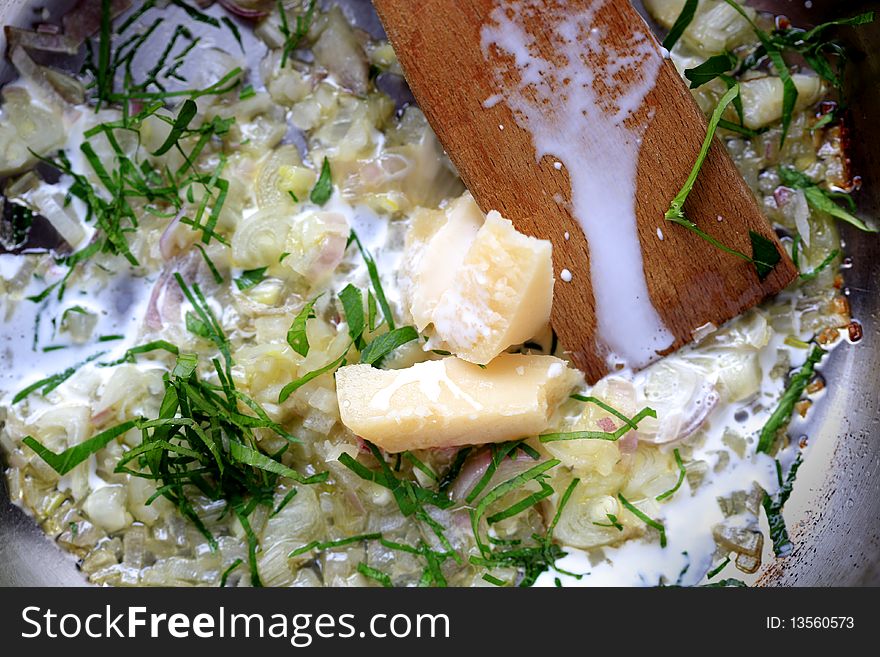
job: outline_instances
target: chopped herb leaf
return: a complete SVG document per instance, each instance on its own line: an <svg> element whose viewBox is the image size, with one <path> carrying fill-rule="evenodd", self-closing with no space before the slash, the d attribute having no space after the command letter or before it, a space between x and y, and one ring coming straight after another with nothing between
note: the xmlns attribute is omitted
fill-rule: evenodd
<svg viewBox="0 0 880 657"><path fill-rule="evenodd" d="M738 60L736 56L729 52L727 52L711 57L700 65L685 71L685 76L690 82L690 88L697 88L707 83L732 70L736 67Z"/></svg>
<svg viewBox="0 0 880 657"><path fill-rule="evenodd" d="M188 128L191 121L195 116L197 112L197 106L194 101L190 99L185 99L169 133L164 142L157 150L153 152L153 156L160 156L169 151L172 147L176 146L180 138Z"/></svg>
<svg viewBox="0 0 880 657"><path fill-rule="evenodd" d="M814 374L815 367L827 352L819 346L815 346L805 362L796 374L792 376L775 409L761 431L756 451L769 454L775 443L779 431L788 424L796 404L803 394Z"/></svg>
<svg viewBox="0 0 880 657"><path fill-rule="evenodd" d="M284 386L279 395L279 399L278 403L284 403L292 393L310 381L322 375L335 370L342 365L346 358L349 350L353 345L349 344L338 358L315 370L309 372L300 378Z"/></svg>
<svg viewBox="0 0 880 657"><path fill-rule="evenodd" d="M357 288L349 283L343 290L339 292L339 298L342 303L350 337L355 344L360 349L363 345L363 334L365 329L364 306L362 292Z"/></svg>
<svg viewBox="0 0 880 657"><path fill-rule="evenodd" d="M618 498L621 503L628 510L650 527L656 529L660 535L660 544L661 548L665 548L667 544L665 529L664 525L658 521L652 519L626 499L621 493L618 493Z"/></svg>
<svg viewBox="0 0 880 657"><path fill-rule="evenodd" d="M15 395L12 400L12 404L17 404L36 390L40 390L40 394L44 396L55 389L79 370L82 366L95 360L106 353L106 350L92 355L80 362L71 366L63 371L40 380L26 387Z"/></svg>
<svg viewBox="0 0 880 657"><path fill-rule="evenodd" d="M671 51L693 19L698 6L698 0L687 0L684 4L681 12L670 29L662 44L666 50Z"/></svg>
<svg viewBox="0 0 880 657"><path fill-rule="evenodd" d="M480 534L480 522L491 504L526 483L541 478L544 473L560 464L559 459L552 459L532 467L528 470L509 479L490 490L470 512L473 532L477 545L484 556L489 552L489 548L483 543ZM523 511L538 500L527 506L523 506L519 503L489 519L491 525L492 518L499 520L515 514L510 512L515 509L517 513ZM546 492L545 487L550 489L550 495L554 491L541 479L542 491L533 495L540 495ZM530 501L534 496L529 496L522 501L525 502ZM549 496L545 493L543 497Z"/></svg>
<svg viewBox="0 0 880 657"><path fill-rule="evenodd" d="M702 230L685 216L683 207L693 187L713 141L714 135L725 109L739 94L739 86L735 84L723 95L710 118L707 134L693 168L683 187L672 201L665 215L666 219L684 227L721 250L753 264L761 280L766 278L781 258L775 246L770 242L771 252L765 238L750 231L750 238L755 256L751 257L722 243Z"/></svg>
<svg viewBox="0 0 880 657"><path fill-rule="evenodd" d="M768 128L762 128L755 130L743 126L723 119L718 122L718 127L741 134L747 137L755 137L767 132Z"/></svg>
<svg viewBox="0 0 880 657"><path fill-rule="evenodd" d="M228 580L229 575L239 566L243 563L243 559L239 558L232 562L228 568L222 573L219 585L219 587L224 588Z"/></svg>
<svg viewBox="0 0 880 657"><path fill-rule="evenodd" d="M25 436L21 441L39 455L42 459L60 475L64 475L115 439L136 426L136 421L128 421L100 433L81 443L56 454L30 436Z"/></svg>
<svg viewBox="0 0 880 657"><path fill-rule="evenodd" d="M313 21L316 5L316 0L308 0L309 3L304 12L296 17L295 31L291 31L285 9L282 0L278 0L277 4L281 19L279 27L281 33L285 36L280 67L284 68L291 53L298 48L310 29Z"/></svg>
<svg viewBox="0 0 880 657"><path fill-rule="evenodd" d="M763 281L770 275L775 267L781 260L781 256L776 246L771 240L750 229L749 234L752 250L752 261L756 269L759 280Z"/></svg>
<svg viewBox="0 0 880 657"><path fill-rule="evenodd" d="M329 476L329 472L323 472L307 477L287 467L266 455L239 442L231 442L229 446L230 457L234 460L295 481L302 484L312 484L324 482Z"/></svg>
<svg viewBox="0 0 880 657"><path fill-rule="evenodd" d="M390 330L395 330L395 325L393 315L383 290L375 261L370 253L364 247L356 233L353 230L349 239L355 242L365 262L373 290L386 322Z"/></svg>
<svg viewBox="0 0 880 657"><path fill-rule="evenodd" d="M370 342L361 352L361 362L366 364L377 365L383 358L396 349L405 344L418 339L418 333L414 327L408 326L404 326L395 329L379 336Z"/></svg>
<svg viewBox="0 0 880 657"><path fill-rule="evenodd" d="M188 331L193 334L206 339L210 339L211 335L211 331L207 324L200 319L196 314L188 310L185 314L185 324Z"/></svg>
<svg viewBox="0 0 880 657"><path fill-rule="evenodd" d="M616 515L608 513L606 515L609 521L608 523L603 523L594 521L593 524L597 526L604 527L614 528L621 532L623 531L624 527L619 521Z"/></svg>
<svg viewBox="0 0 880 657"><path fill-rule="evenodd" d="M291 488L282 499L281 501L272 512L269 517L273 517L282 511L296 495L299 490L295 488Z"/></svg>
<svg viewBox="0 0 880 657"><path fill-rule="evenodd" d="M797 473L803 461L801 452L798 453L777 493L773 498L765 493L762 499L762 504L768 520L769 529L775 555L780 558L788 555L792 549L792 545L786 527L782 512L785 504L792 492ZM781 480L781 465L777 459L776 466L778 475Z"/></svg>
<svg viewBox="0 0 880 657"><path fill-rule="evenodd" d="M417 469L434 481L439 481L438 475L428 466L409 451L403 452L403 457L410 462L415 469Z"/></svg>
<svg viewBox="0 0 880 657"><path fill-rule="evenodd" d="M363 541L370 540L378 540L382 538L382 533L369 533L365 534L351 536L341 539L324 542L314 541L292 551L288 555L289 559L314 550L321 551L342 547Z"/></svg>
<svg viewBox="0 0 880 657"><path fill-rule="evenodd" d="M828 268L831 264L840 254L840 249L833 249L823 260L823 261L812 270L808 272L801 272L799 275L801 280L807 281L815 279L823 271Z"/></svg>
<svg viewBox="0 0 880 657"><path fill-rule="evenodd" d="M383 587L392 588L393 584L389 575L362 562L357 565L358 572L380 583Z"/></svg>
<svg viewBox="0 0 880 657"><path fill-rule="evenodd" d="M244 271L240 277L234 279L235 284L240 291L245 291L255 286L263 280L264 280L267 267L263 267L255 269Z"/></svg>
<svg viewBox="0 0 880 657"><path fill-rule="evenodd" d="M706 578L711 579L720 573L731 561L730 556L726 556L725 559L714 568L707 573Z"/></svg>
<svg viewBox="0 0 880 657"><path fill-rule="evenodd" d="M219 285L223 283L224 279L202 245L200 244L195 244L195 246L200 252L210 271L215 282Z"/></svg>
<svg viewBox="0 0 880 657"><path fill-rule="evenodd" d="M310 348L306 329L308 320L315 317L314 306L318 298L316 298L304 305L293 321L287 335L287 342L295 352L303 356L307 356Z"/></svg>
<svg viewBox="0 0 880 657"><path fill-rule="evenodd" d="M813 209L827 213L848 223L866 232L877 232L876 229L870 227L860 219L837 204L831 194L817 185L806 175L791 167L780 167L778 170L782 184L793 189L799 189L803 190L808 203Z"/></svg>
<svg viewBox="0 0 880 657"><path fill-rule="evenodd" d="M324 157L321 169L320 174L310 194L310 200L317 205L322 206L328 201L333 192L330 166L328 158Z"/></svg>
<svg viewBox="0 0 880 657"><path fill-rule="evenodd" d="M655 499L658 501L662 501L670 497L675 494L682 484L686 476L686 470L682 461L679 450L676 447L673 452L679 472L679 477L674 487L659 495Z"/></svg>
<svg viewBox="0 0 880 657"><path fill-rule="evenodd" d="M499 587L506 586L506 583L502 580L488 573L482 574L482 579L487 582L494 585Z"/></svg>
<svg viewBox="0 0 880 657"><path fill-rule="evenodd" d="M627 418L621 414L617 416L624 420L624 425L612 432L602 431L584 431L562 432L543 434L537 436L542 443L572 440L588 439L595 440L617 441L629 432L630 430L637 429L638 423L646 417L656 418L656 410L647 407L644 408L631 419Z"/></svg>
<svg viewBox="0 0 880 657"><path fill-rule="evenodd" d="M440 492L446 492L459 475L467 457L473 448L471 447L465 447L458 450L452 463L447 471L440 480L438 488Z"/></svg>
<svg viewBox="0 0 880 657"><path fill-rule="evenodd" d="M162 350L176 356L179 354L178 348L173 344L163 340L156 340L128 349L124 355L118 360L104 363L99 363L99 366L104 367L115 366L127 362L135 362L135 356L145 353Z"/></svg>

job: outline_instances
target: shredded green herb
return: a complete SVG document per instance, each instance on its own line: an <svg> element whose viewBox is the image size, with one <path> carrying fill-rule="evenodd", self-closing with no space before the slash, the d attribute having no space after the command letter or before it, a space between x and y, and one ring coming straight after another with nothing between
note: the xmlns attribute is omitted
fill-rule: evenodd
<svg viewBox="0 0 880 657"><path fill-rule="evenodd" d="M779 167L778 171L782 184L793 189L803 189L807 202L813 209L827 213L834 217L842 220L866 232L877 232L877 229L870 227L852 213L835 202L835 197L829 192L820 187L804 174L792 167ZM852 203L849 196L842 196Z"/></svg>
<svg viewBox="0 0 880 657"><path fill-rule="evenodd" d="M349 344L338 358L315 370L309 372L298 379L285 385L282 389L279 395L279 403L284 403L292 393L310 381L324 374L334 371L339 368L346 359L349 351L353 345Z"/></svg>
<svg viewBox="0 0 880 657"><path fill-rule="evenodd" d="M658 521L652 519L626 499L621 493L618 493L618 498L622 505L648 526L658 530L660 537L660 544L661 548L665 548L667 544L666 534L664 525Z"/></svg>
<svg viewBox="0 0 880 657"><path fill-rule="evenodd" d="M373 365L378 364L383 358L396 349L405 344L418 339L418 334L414 327L408 326L397 328L379 336L373 340L365 347L361 353L361 362Z"/></svg>
<svg viewBox="0 0 880 657"><path fill-rule="evenodd" d="M666 50L671 51L689 25L692 21L698 7L698 0L686 0L681 12L670 29L662 44Z"/></svg>
<svg viewBox="0 0 880 657"><path fill-rule="evenodd" d="M362 562L357 565L358 572L369 578L379 582L383 587L392 588L393 586L390 576L385 573Z"/></svg>
<svg viewBox="0 0 880 657"><path fill-rule="evenodd" d="M367 267L368 273L375 296L387 324L390 330L395 330L395 325L394 318L382 287L376 264L371 254L364 247L356 233L353 230L348 242L354 241L359 249Z"/></svg>
<svg viewBox="0 0 880 657"><path fill-rule="evenodd" d="M587 431L557 432L538 435L538 437L541 443L587 439L596 440L617 441L630 431L638 428L638 423L646 417L656 418L656 411L648 407L644 408L631 419L624 416L618 412L611 409L616 416L624 420L624 424L613 432L588 430Z"/></svg>
<svg viewBox="0 0 880 657"><path fill-rule="evenodd" d="M306 328L308 320L315 317L314 306L318 299L317 297L310 302L304 305L293 321L291 326L287 334L287 341L291 348L299 354L303 356L307 356L310 348Z"/></svg>
<svg viewBox="0 0 880 657"><path fill-rule="evenodd" d="M714 568L707 573L706 578L711 579L720 573L731 561L730 556L726 556L725 559Z"/></svg>
<svg viewBox="0 0 880 657"><path fill-rule="evenodd" d="M779 433L788 423L797 402L801 397L814 374L815 368L827 352L816 344L799 371L792 376L777 405L767 422L761 430L758 444L756 449L758 453L770 453L775 443Z"/></svg>
<svg viewBox="0 0 880 657"><path fill-rule="evenodd" d="M17 404L36 390L40 390L40 394L44 396L48 394L72 376L83 366L95 360L106 353L106 351L101 351L90 356L84 360L76 364L71 366L63 371L40 380L28 386L16 394L12 400L12 404Z"/></svg>
<svg viewBox="0 0 880 657"><path fill-rule="evenodd" d="M597 526L603 527L614 528L621 532L622 532L624 528L622 524L619 522L618 518L615 514L607 513L606 512L606 516L609 522L605 523L598 522L594 521L593 524Z"/></svg>
<svg viewBox="0 0 880 657"><path fill-rule="evenodd" d="M245 291L255 286L264 280L267 269L267 267L262 267L256 269L244 271L240 277L234 279L235 284L240 291Z"/></svg>
<svg viewBox="0 0 880 657"><path fill-rule="evenodd" d="M333 192L330 164L328 158L324 157L319 177L310 193L310 200L317 205L322 206L328 201Z"/></svg>
<svg viewBox="0 0 880 657"><path fill-rule="evenodd" d="M280 15L281 21L279 28L285 39L282 52L280 67L284 68L292 52L298 48L310 29L313 21L316 7L316 0L309 0L308 4L304 12L296 17L295 29L291 31L287 15L282 0L278 0L277 4Z"/></svg>
<svg viewBox="0 0 880 657"><path fill-rule="evenodd" d="M227 569L225 569L221 576L220 582L219 584L220 588L224 588L228 580L229 575L239 566L244 562L239 558L234 560Z"/></svg>
<svg viewBox="0 0 880 657"><path fill-rule="evenodd" d="M686 217L683 209L686 201L694 185L712 144L715 132L726 108L739 94L739 86L735 84L723 96L716 107L710 119L706 136L694 166L683 187L671 202L664 218L689 230L719 249L753 264L760 280L764 280L781 260L781 256L772 241L753 231L749 231L753 254L749 256L722 243L701 229Z"/></svg>
<svg viewBox="0 0 880 657"><path fill-rule="evenodd" d="M102 448L137 425L136 421L129 421L104 431L81 443L68 448L60 453L55 453L45 447L31 436L25 436L21 441L39 455L42 459L60 475L64 475Z"/></svg>
<svg viewBox="0 0 880 657"><path fill-rule="evenodd" d="M655 499L658 501L662 501L670 497L676 493L681 486L686 476L686 471L678 448L674 448L673 452L679 472L679 477L675 485L670 489L659 495Z"/></svg>
<svg viewBox="0 0 880 657"><path fill-rule="evenodd" d="M774 552L777 557L787 556L793 548L787 530L782 512L785 504L791 495L798 470L803 462L802 453L799 451L784 480L781 475L782 469L780 462L776 461L777 474L781 485L776 495L772 497L765 493L762 499L762 506L765 511L768 521L770 535L773 545Z"/></svg>
<svg viewBox="0 0 880 657"><path fill-rule="evenodd" d="M711 57L701 64L685 71L685 76L690 82L690 88L697 88L707 83L732 71L737 65L739 60L736 56L729 52L725 52L718 55Z"/></svg>

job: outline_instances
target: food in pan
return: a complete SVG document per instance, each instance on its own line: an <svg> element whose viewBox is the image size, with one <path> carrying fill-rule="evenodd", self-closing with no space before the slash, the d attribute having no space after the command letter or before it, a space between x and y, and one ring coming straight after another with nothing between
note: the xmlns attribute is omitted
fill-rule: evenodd
<svg viewBox="0 0 880 657"><path fill-rule="evenodd" d="M847 195L858 186L843 149L847 136L839 95L842 58L827 26L804 31L729 1L651 0L646 8L671 35L665 44L707 114L736 82L739 90L717 130L800 271L800 279L775 299L722 327L709 327L692 345L637 372L625 368L588 387L548 325L554 282L550 243L520 234L499 212L482 213L462 185L418 108L406 100L400 68L388 43L354 26L342 9L314 2L234 0L205 7L175 2L82 3L65 17L49 16L33 31L8 28L9 59L20 76L2 88L0 170L4 180L0 290L3 302L2 442L9 492L96 584L223 586L737 584L768 556L792 550L782 512L808 445L792 428L822 394L821 360L835 345L861 337L844 297L839 221L869 231ZM799 65L783 64L791 53L802 55Z"/></svg>

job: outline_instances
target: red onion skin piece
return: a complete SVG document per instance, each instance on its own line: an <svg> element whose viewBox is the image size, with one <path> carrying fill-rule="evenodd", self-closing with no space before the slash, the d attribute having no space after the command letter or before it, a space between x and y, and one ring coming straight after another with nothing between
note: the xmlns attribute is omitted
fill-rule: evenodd
<svg viewBox="0 0 880 657"><path fill-rule="evenodd" d="M773 196L777 206L777 208L781 208L785 206L790 201L792 194L792 190L784 186L780 186L773 192Z"/></svg>
<svg viewBox="0 0 880 657"><path fill-rule="evenodd" d="M621 454L632 454L636 452L638 447L638 434L633 431L629 431L617 441L618 448Z"/></svg>
<svg viewBox="0 0 880 657"><path fill-rule="evenodd" d="M452 499L459 501L463 500L485 473L491 461L491 452L487 449L483 449L474 455L470 455L463 466L458 476L455 480L450 491Z"/></svg>
<svg viewBox="0 0 880 657"><path fill-rule="evenodd" d="M144 321L146 328L151 331L158 331L162 329L164 325L158 306L159 299L168 283L171 278L171 272L165 269L162 273L151 291L151 295L145 312Z"/></svg>
<svg viewBox="0 0 880 657"><path fill-rule="evenodd" d="M191 283L195 278L199 270L201 256L193 249L183 256L168 263L163 269L159 278L153 288L144 317L144 323L146 328L151 331L160 331L164 326L166 317L179 314L179 310L183 300L183 294L175 280L174 273L178 271L186 282Z"/></svg>
<svg viewBox="0 0 880 657"><path fill-rule="evenodd" d="M233 0L218 0L219 4L227 11L240 18L251 20L257 20L263 18L268 14L266 11L258 9L253 9L241 6Z"/></svg>
<svg viewBox="0 0 880 657"><path fill-rule="evenodd" d="M614 421L609 417L602 417L597 421L597 425L604 431L609 433L613 433L617 428Z"/></svg>
<svg viewBox="0 0 880 657"><path fill-rule="evenodd" d="M65 14L62 20L65 34L80 44L87 38L99 30L101 22L102 3L94 0L80 0L70 11ZM133 0L111 0L111 14L114 18L131 7Z"/></svg>

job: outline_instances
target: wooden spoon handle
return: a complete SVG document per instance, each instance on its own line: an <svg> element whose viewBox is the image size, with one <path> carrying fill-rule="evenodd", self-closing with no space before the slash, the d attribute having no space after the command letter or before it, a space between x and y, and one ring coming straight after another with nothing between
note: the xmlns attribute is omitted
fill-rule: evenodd
<svg viewBox="0 0 880 657"><path fill-rule="evenodd" d="M770 239L784 256L767 279L759 282L754 265L723 252L687 230L664 220L665 210L689 174L706 134L706 120L681 78L631 4L620 0L424 0L415 5L409 0L373 0L417 101L482 210L497 209L523 232L552 241L556 280L552 325L577 366L594 382L615 366L608 354L622 350L658 317L670 334L657 350L663 355L689 342L703 326L719 325L785 287L797 274L722 143L713 145L686 206L687 217L727 246L751 254L750 229ZM635 221L629 238L614 210L614 198L625 200L626 184L634 189ZM613 175L627 147L628 134L640 142L634 156L635 182ZM587 105L572 105L577 87L583 80L606 115L593 115ZM606 212L606 224L593 222L587 241L581 209L596 211L596 204ZM584 110L582 120L559 117L561 129L546 138L555 117L574 107ZM646 66L654 66L655 84L632 97ZM592 42L580 56L567 49L574 38ZM621 244L630 238L642 260L634 264ZM606 116L614 110L628 115L610 128ZM639 275L651 299L639 299ZM630 131L611 134L622 124ZM529 53L520 46L531 42Z"/></svg>

